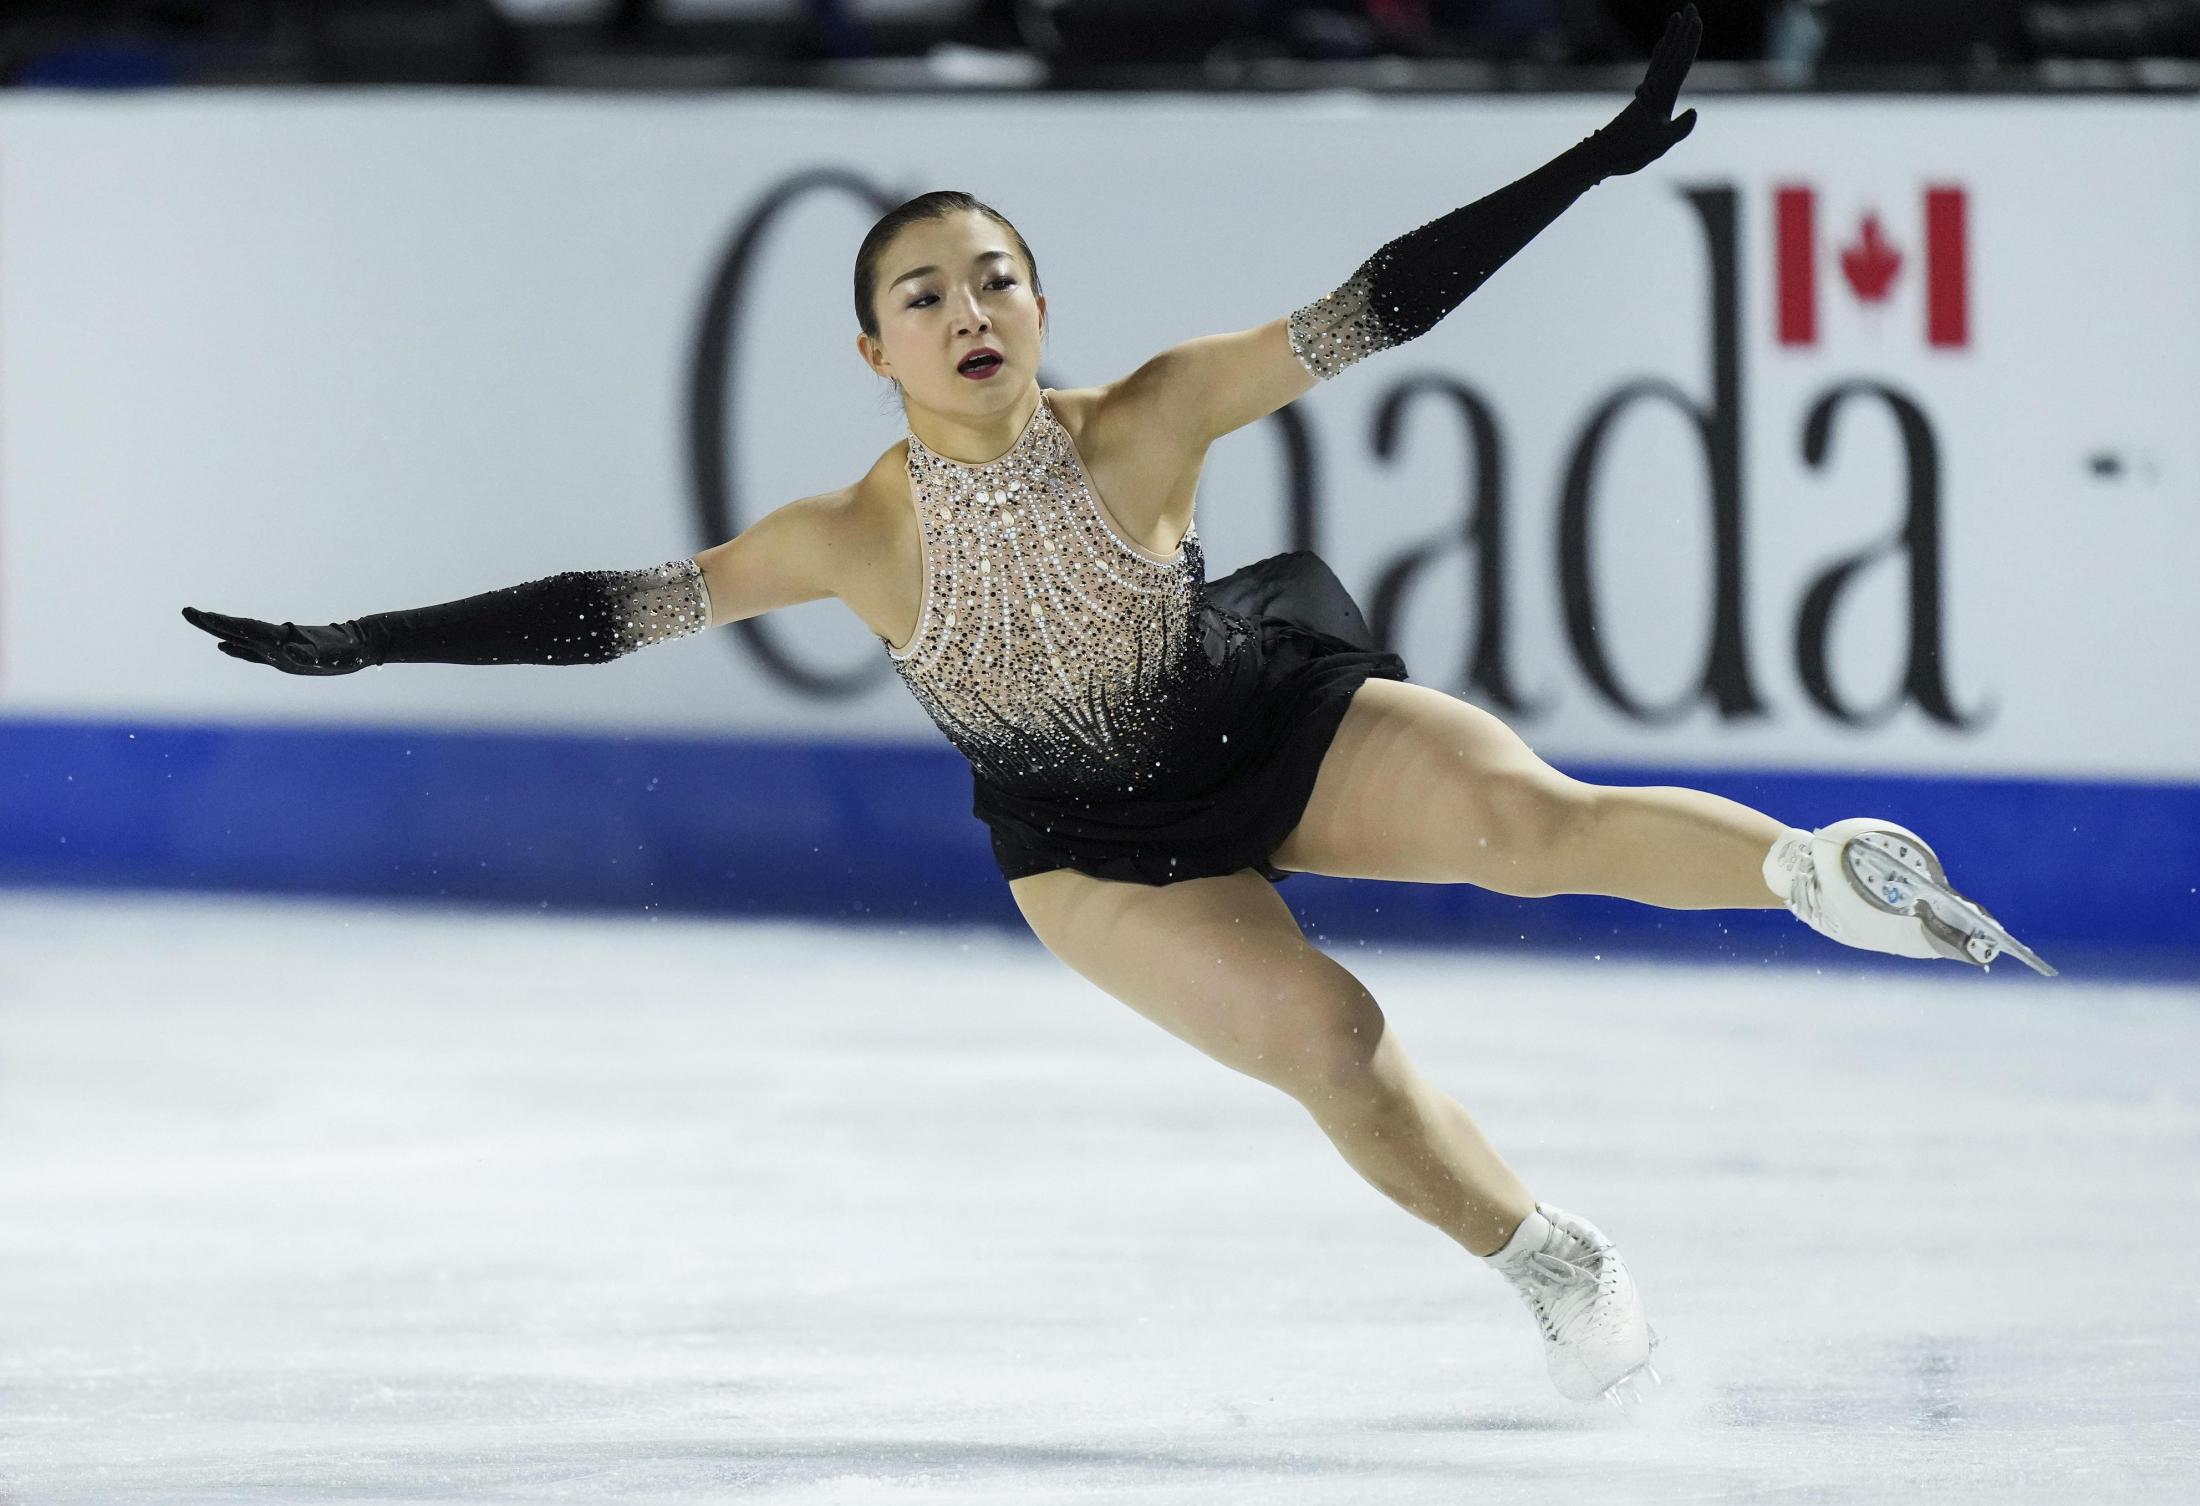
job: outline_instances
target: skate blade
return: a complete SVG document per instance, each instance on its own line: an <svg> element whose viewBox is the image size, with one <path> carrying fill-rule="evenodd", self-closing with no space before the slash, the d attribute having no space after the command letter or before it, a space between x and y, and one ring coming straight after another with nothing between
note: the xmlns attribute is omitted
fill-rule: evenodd
<svg viewBox="0 0 2200 1506"><path fill-rule="evenodd" d="M1631 1413L1641 1408L1650 1400L1651 1394L1642 1388L1646 1380L1655 1388L1663 1388L1667 1383L1666 1377L1652 1364L1646 1361L1605 1388L1599 1395L1613 1408L1624 1413Z"/></svg>
<svg viewBox="0 0 2200 1506"><path fill-rule="evenodd" d="M1930 850L1890 833L1867 833L1846 843L1842 861L1852 881L1871 904L1887 912L1920 920L1934 947L1945 956L1986 968L2005 951L2042 976L2057 976L2059 972L2006 930L1988 912L1947 884L1944 871Z"/></svg>
<svg viewBox="0 0 2200 1506"><path fill-rule="evenodd" d="M1615 1409L1625 1412L1640 1408L1651 1396L1642 1389L1646 1379L1653 1388L1662 1389L1670 1382L1649 1357L1642 1363L1621 1376L1598 1394ZM1653 1324L1647 1327L1647 1355L1654 1355L1662 1342L1662 1336Z"/></svg>

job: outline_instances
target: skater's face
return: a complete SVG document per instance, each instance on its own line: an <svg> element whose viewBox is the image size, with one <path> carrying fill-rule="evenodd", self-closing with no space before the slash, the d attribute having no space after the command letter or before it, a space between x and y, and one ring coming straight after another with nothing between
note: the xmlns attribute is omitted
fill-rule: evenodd
<svg viewBox="0 0 2200 1506"><path fill-rule="evenodd" d="M897 380L907 402L940 411L977 415L1016 408L1036 380L1047 299L1031 292L1029 272L1016 253L1014 238L996 221L973 210L907 225L885 249L873 300L880 338L859 335L859 350L876 373ZM981 345L998 351L1003 361L990 377L977 381L958 372L958 362Z"/></svg>

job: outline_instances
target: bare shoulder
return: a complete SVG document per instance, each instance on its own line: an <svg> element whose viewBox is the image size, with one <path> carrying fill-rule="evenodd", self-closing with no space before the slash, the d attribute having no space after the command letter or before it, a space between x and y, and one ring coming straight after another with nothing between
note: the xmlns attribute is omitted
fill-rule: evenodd
<svg viewBox="0 0 2200 1506"><path fill-rule="evenodd" d="M864 475L846 489L842 515L835 532L841 600L884 637L912 612L902 610L903 599L921 587L922 545L907 469L909 444L903 439L887 449Z"/></svg>
<svg viewBox="0 0 2200 1506"><path fill-rule="evenodd" d="M1057 416L1081 449L1087 448L1084 442L1087 431L1093 427L1093 421L1106 404L1111 392L1110 384L1073 389L1047 389L1049 400Z"/></svg>
<svg viewBox="0 0 2200 1506"><path fill-rule="evenodd" d="M1184 423L1180 414L1172 414L1149 383L1137 381L1134 374L1109 383L1074 389L1049 389L1050 400L1058 417L1112 505L1120 500L1142 529L1144 522L1135 517L1141 499L1165 511L1172 495L1184 489L1184 479L1198 475L1210 443L1197 425Z"/></svg>
<svg viewBox="0 0 2200 1506"><path fill-rule="evenodd" d="M888 539L915 523L908 478L908 441L904 439L887 448L863 476L845 488L845 528L856 534L875 534Z"/></svg>
<svg viewBox="0 0 2200 1506"><path fill-rule="evenodd" d="M1082 452L1090 453L1105 441L1137 430L1139 416L1125 396L1136 397L1135 391L1126 395L1127 377L1112 382L1072 389L1048 389L1049 401L1057 417Z"/></svg>

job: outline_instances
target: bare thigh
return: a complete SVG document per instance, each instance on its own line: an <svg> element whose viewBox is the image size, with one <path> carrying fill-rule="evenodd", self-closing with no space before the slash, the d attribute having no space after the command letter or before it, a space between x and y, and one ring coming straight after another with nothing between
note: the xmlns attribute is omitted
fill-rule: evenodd
<svg viewBox="0 0 2200 1506"><path fill-rule="evenodd" d="M1010 889L1027 922L1047 949L1101 989L1223 1064L1303 1098L1367 1074L1384 1031L1382 1011L1365 987L1345 968L1309 943L1273 885L1252 870L1158 886L1099 879L1067 868L1013 880Z"/></svg>
<svg viewBox="0 0 2200 1506"><path fill-rule="evenodd" d="M1453 695L1415 683L1370 678L1356 692L1324 758L1302 819L1269 858L1276 868L1336 876L1439 883L1467 882L1513 894L1552 894L1579 868L1578 846L1597 791L1546 765L1501 719Z"/></svg>

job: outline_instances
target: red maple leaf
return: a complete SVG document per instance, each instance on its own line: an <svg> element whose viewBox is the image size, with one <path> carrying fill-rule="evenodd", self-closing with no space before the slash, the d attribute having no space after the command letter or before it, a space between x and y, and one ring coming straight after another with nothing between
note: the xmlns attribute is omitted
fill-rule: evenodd
<svg viewBox="0 0 2200 1506"><path fill-rule="evenodd" d="M1844 274L1857 297L1864 302L1879 302L1886 298L1903 260L1901 253L1884 240L1876 212L1866 214L1861 226L1858 241L1841 251L1841 264Z"/></svg>

